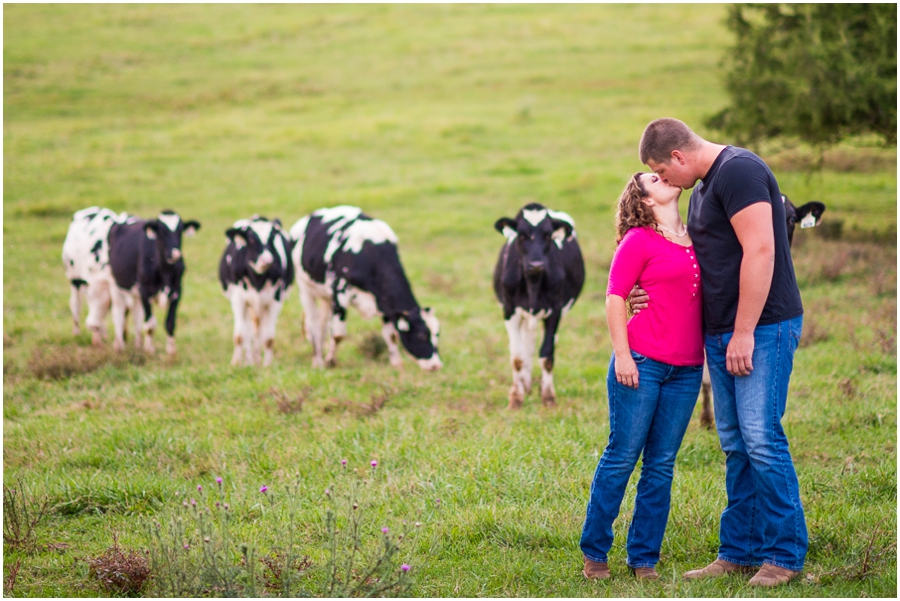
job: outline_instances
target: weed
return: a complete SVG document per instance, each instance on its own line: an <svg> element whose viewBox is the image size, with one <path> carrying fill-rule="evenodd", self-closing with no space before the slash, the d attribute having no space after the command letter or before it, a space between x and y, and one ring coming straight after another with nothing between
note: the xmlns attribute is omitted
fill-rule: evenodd
<svg viewBox="0 0 900 601"><path fill-rule="evenodd" d="M380 332L370 332L358 343L358 348L361 354L372 360L377 360L387 352L387 346Z"/></svg>
<svg viewBox="0 0 900 601"><path fill-rule="evenodd" d="M300 413L305 402L310 398L313 388L309 386L305 386L298 395L292 397L283 391L271 386L268 395L275 399L278 412L284 414L293 414Z"/></svg>
<svg viewBox="0 0 900 601"><path fill-rule="evenodd" d="M14 548L29 550L34 549L35 539L35 530L47 513L50 506L49 498L43 497L37 500L29 487L21 479L17 479L13 488L3 484L3 534L4 544Z"/></svg>
<svg viewBox="0 0 900 601"><path fill-rule="evenodd" d="M21 558L16 560L8 565L8 572L3 581L3 591L5 596L13 596L13 592L19 572L22 566Z"/></svg>
<svg viewBox="0 0 900 601"><path fill-rule="evenodd" d="M119 547L117 535L113 533L113 546L108 548L104 553L97 557L87 560L89 567L89 575L99 580L101 584L109 593L116 594L136 595L141 591L151 576L150 566L146 552L142 554L133 550L124 550Z"/></svg>
<svg viewBox="0 0 900 601"><path fill-rule="evenodd" d="M129 364L139 366L145 364L147 360L146 354L136 349L130 349L122 353L116 353L106 348L84 347L51 347L43 349L39 347L34 349L28 364L29 370L33 376L39 379L58 380L95 371L105 366L110 365L121 368Z"/></svg>

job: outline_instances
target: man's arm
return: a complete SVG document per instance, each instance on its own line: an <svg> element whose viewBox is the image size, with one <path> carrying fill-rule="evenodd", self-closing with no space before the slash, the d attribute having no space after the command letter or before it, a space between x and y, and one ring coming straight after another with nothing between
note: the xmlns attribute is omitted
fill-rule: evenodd
<svg viewBox="0 0 900 601"><path fill-rule="evenodd" d="M754 332L766 302L771 287L774 270L775 247L772 208L768 202L756 202L735 214L730 220L742 248L743 256L740 270L739 295L734 334L726 350L726 368L733 376L748 376L753 369L752 358L754 347Z"/></svg>

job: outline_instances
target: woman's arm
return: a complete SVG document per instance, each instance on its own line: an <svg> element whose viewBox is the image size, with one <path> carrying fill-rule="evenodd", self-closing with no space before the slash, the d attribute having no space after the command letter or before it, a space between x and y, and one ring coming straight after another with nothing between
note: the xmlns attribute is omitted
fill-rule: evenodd
<svg viewBox="0 0 900 601"><path fill-rule="evenodd" d="M615 354L615 362L616 378L619 383L637 389L639 384L639 375L636 364L632 358L628 342L627 323L627 317L625 299L615 294L607 294L606 309L608 325Z"/></svg>

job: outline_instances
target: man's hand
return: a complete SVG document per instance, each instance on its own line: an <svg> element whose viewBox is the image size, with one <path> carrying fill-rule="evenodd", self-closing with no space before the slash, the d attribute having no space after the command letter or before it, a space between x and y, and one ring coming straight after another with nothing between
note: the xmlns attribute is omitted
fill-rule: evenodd
<svg viewBox="0 0 900 601"><path fill-rule="evenodd" d="M633 314L637 314L642 310L648 307L649 296L646 291L641 288L636 283L628 298L628 302L632 309Z"/></svg>
<svg viewBox="0 0 900 601"><path fill-rule="evenodd" d="M726 368L728 372L734 376L745 376L749 375L753 369L752 360L752 356L755 344L753 333L746 334L739 334L735 333L732 337L726 349Z"/></svg>

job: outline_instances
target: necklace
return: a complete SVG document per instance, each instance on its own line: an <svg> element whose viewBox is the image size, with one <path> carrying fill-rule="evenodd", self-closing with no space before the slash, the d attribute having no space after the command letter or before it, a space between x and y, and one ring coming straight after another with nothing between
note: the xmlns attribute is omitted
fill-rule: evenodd
<svg viewBox="0 0 900 601"><path fill-rule="evenodd" d="M657 222L658 227L659 227L664 230L677 237L682 237L686 235L687 234L687 230L686 225L683 225L684 229L684 231L680 234L675 232L664 226L658 223Z"/></svg>

